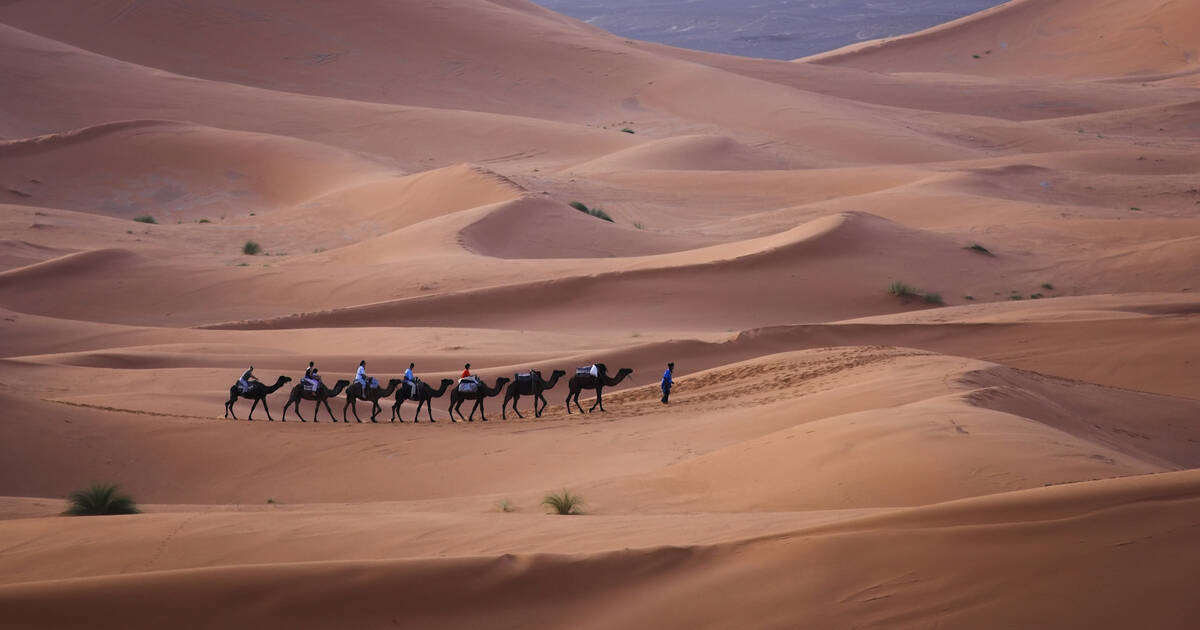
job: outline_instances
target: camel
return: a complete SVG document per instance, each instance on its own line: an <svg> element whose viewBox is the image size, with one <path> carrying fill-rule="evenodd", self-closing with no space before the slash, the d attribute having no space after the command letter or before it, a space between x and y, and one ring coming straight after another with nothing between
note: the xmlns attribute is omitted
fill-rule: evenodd
<svg viewBox="0 0 1200 630"><path fill-rule="evenodd" d="M432 399L442 397L449 386L455 383L450 379L442 379L440 388L436 389L426 383L418 381L416 397L418 401L417 411L413 423L419 422L419 412L424 404L426 407L430 423L436 422L432 417ZM403 422L399 412L400 408L404 401L412 397L409 384L405 383L396 389L395 397L396 401L392 408L392 423L398 418Z"/></svg>
<svg viewBox="0 0 1200 630"><path fill-rule="evenodd" d="M495 387L491 389L487 388L486 384L480 381L475 391L467 393L461 392L458 385L451 391L450 412L452 422L458 422L453 418L456 412L461 419L462 417L460 408L465 400L474 400L475 402L468 417L463 418L469 422L473 422L473 415L476 409L480 410L482 422L488 420L484 415L483 402L485 398L497 396L502 389L511 379L501 376L497 381Z"/></svg>
<svg viewBox="0 0 1200 630"><path fill-rule="evenodd" d="M506 409L511 399L514 412L521 418L525 418L520 413L517 407L517 403L522 395L535 397L535 403L534 407L535 417L539 419L544 409L549 405L542 393L554 388L560 378L567 374L562 370L554 370L549 381L543 380L540 372L536 370L531 370L532 379L524 381L516 380L508 386L502 406L502 419L506 419ZM537 405L540 400L541 408Z"/></svg>
<svg viewBox="0 0 1200 630"><path fill-rule="evenodd" d="M332 421L337 422L327 402L328 398L336 398L349 385L350 381L343 379L337 381L333 389L326 387L324 383L319 383L319 389L312 391L305 390L302 384L297 384L291 391L288 402L284 406L282 421L286 422L286 411L288 407L294 405L296 415L300 417L302 422L306 422L299 410L298 404L301 399L316 401L314 408L314 422L319 422L319 408L323 403Z"/></svg>
<svg viewBox="0 0 1200 630"><path fill-rule="evenodd" d="M252 414L260 401L263 405L269 419L273 421L267 405L267 396L275 392L293 379L280 375L274 385L268 386L259 381L252 381L246 392L241 392L240 388L236 382L230 389L230 398L225 404L225 418L229 418L231 414L236 421L236 415L233 410L233 405L239 397L250 399L254 401L247 419L253 421Z"/></svg>
<svg viewBox="0 0 1200 630"><path fill-rule="evenodd" d="M634 371L629 368L621 368L614 379L607 376L607 367L603 364L596 364L599 374L598 376L585 375L581 376L577 374L569 380L569 391L566 401L568 414L571 414L571 402L573 401L582 414L583 410L579 403L579 396L583 389L596 390L596 401L588 411L590 414L598 405L601 411L605 411L602 404L602 391L604 387L611 387L618 384Z"/></svg>
<svg viewBox="0 0 1200 630"><path fill-rule="evenodd" d="M370 387L364 392L361 384L356 382L345 389L345 393L347 400L343 408L343 421L347 423L345 412L348 407L352 409L357 422L361 423L356 411L356 399L372 402L372 412L369 421L376 423L376 416L383 410L377 402L382 398L386 398L392 395L396 388L404 379L390 379L386 388Z"/></svg>

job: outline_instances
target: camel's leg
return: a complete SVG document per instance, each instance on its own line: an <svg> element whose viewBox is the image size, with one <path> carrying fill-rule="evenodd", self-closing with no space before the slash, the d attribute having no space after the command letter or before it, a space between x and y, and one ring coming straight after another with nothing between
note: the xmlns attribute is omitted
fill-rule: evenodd
<svg viewBox="0 0 1200 630"><path fill-rule="evenodd" d="M485 398L480 398L477 402L478 407L481 415L481 421L486 422L488 421L484 413L484 402Z"/></svg>
<svg viewBox="0 0 1200 630"><path fill-rule="evenodd" d="M399 410L402 403L404 399L398 398L392 407L392 416L391 421L394 422L399 414ZM400 421L403 423L402 417L400 417Z"/></svg>
<svg viewBox="0 0 1200 630"><path fill-rule="evenodd" d="M602 388L598 388L596 391L596 400L592 406L589 410L589 412L594 411L598 406L603 413L604 410L602 404Z"/></svg>
<svg viewBox="0 0 1200 630"><path fill-rule="evenodd" d="M456 403L461 407L461 401L457 401L452 398L448 409L450 417L452 422L459 422L455 419ZM461 413L459 410L459 415L461 418Z"/></svg>
<svg viewBox="0 0 1200 630"><path fill-rule="evenodd" d="M581 391L572 392L568 399L568 412L570 408L570 402L573 401L576 406L581 414L585 413L579 401L582 389Z"/></svg>
<svg viewBox="0 0 1200 630"><path fill-rule="evenodd" d="M382 409L378 404L378 398L370 401L372 404L372 412L369 420L373 423L377 423L376 416L380 413Z"/></svg>
<svg viewBox="0 0 1200 630"><path fill-rule="evenodd" d="M270 415L267 399L265 396L262 399L262 403L270 421L274 422L273 421L273 417Z"/></svg>
<svg viewBox="0 0 1200 630"><path fill-rule="evenodd" d="M548 402L545 398L542 392L538 392L538 393L535 397L535 417L539 419L545 409L548 405ZM539 401L541 405L539 409Z"/></svg>
<svg viewBox="0 0 1200 630"><path fill-rule="evenodd" d="M233 405L235 401L236 403L236 398L233 399L225 403L225 410L226 408L225 418L229 418L231 414L236 421L237 418L235 413L233 410Z"/></svg>
<svg viewBox="0 0 1200 630"><path fill-rule="evenodd" d="M512 406L514 411L520 419L524 419L524 416L520 412L518 408L518 404L521 397L521 393L518 393L514 396ZM535 410L536 408L536 399L535 401Z"/></svg>
<svg viewBox="0 0 1200 630"><path fill-rule="evenodd" d="M362 422L360 418L357 414L357 400L352 398L351 403L351 409L357 423L361 423Z"/></svg>
<svg viewBox="0 0 1200 630"><path fill-rule="evenodd" d="M565 402L566 404L566 408L568 415L572 414L570 405L572 393L569 389Z"/></svg>
<svg viewBox="0 0 1200 630"><path fill-rule="evenodd" d="M332 422L337 423L336 417L332 413L331 409L328 403L328 399L326 398L319 401L315 407L314 416L314 422L319 422L319 408L322 403L326 409L328 414L330 417Z"/></svg>
<svg viewBox="0 0 1200 630"><path fill-rule="evenodd" d="M432 399L430 399L427 404L426 407L430 423L436 423L432 416ZM419 418L419 414L415 419ZM419 413L419 407L418 409L418 415Z"/></svg>
<svg viewBox="0 0 1200 630"><path fill-rule="evenodd" d="M288 407L292 402L290 398L289 399L285 404L282 414L281 419L282 422L286 422L286 412Z"/></svg>

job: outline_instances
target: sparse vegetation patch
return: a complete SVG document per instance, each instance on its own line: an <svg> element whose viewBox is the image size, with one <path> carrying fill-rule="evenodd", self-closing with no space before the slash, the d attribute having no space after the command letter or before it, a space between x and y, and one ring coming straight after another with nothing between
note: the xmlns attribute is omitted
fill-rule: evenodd
<svg viewBox="0 0 1200 630"><path fill-rule="evenodd" d="M581 514L581 509L583 502L581 497L571 493L564 489L564 490L546 495L543 500L543 505L550 507L556 514L563 515L574 515Z"/></svg>
<svg viewBox="0 0 1200 630"><path fill-rule="evenodd" d="M135 514L140 513L131 497L120 492L118 486L111 484L94 484L86 489L73 492L68 496L69 506L64 515L77 516Z"/></svg>
<svg viewBox="0 0 1200 630"><path fill-rule="evenodd" d="M144 215L142 216L138 216L133 218L134 221L143 223L152 224L158 224L157 220L152 216L148 215Z"/></svg>
<svg viewBox="0 0 1200 630"><path fill-rule="evenodd" d="M581 202L573 201L569 203L569 205L579 211L597 218L610 222L614 222L611 216L606 213L603 209L596 207L589 207Z"/></svg>
<svg viewBox="0 0 1200 630"><path fill-rule="evenodd" d="M989 249L978 243L973 243L963 248L988 256L993 257L996 255L989 250Z"/></svg>
<svg viewBox="0 0 1200 630"><path fill-rule="evenodd" d="M253 256L259 254L261 250L260 246L257 242L250 240L245 242L242 250L244 254Z"/></svg>

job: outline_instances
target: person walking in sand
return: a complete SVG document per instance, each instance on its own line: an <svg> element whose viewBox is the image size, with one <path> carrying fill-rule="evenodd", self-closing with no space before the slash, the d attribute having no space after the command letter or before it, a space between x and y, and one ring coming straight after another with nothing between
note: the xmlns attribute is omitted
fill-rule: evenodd
<svg viewBox="0 0 1200 630"><path fill-rule="evenodd" d="M670 392L673 385L673 376L674 362L667 363L667 368L663 375L660 385L662 393L661 400L662 404L668 404Z"/></svg>

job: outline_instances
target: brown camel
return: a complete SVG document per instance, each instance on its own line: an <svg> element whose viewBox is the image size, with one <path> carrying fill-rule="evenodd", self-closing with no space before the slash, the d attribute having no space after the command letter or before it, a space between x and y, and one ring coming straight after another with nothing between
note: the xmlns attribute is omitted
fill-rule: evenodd
<svg viewBox="0 0 1200 630"><path fill-rule="evenodd" d="M432 417L432 399L442 397L449 386L455 383L450 379L443 379L439 388L435 390L431 385L420 381L417 382L417 390L415 398L418 402L414 423L419 422L419 412L422 406L426 406L430 423L436 422ZM398 418L403 424L403 420L400 414L400 408L404 401L413 398L408 383L404 383L396 389L395 402L392 408L392 423Z"/></svg>
<svg viewBox="0 0 1200 630"><path fill-rule="evenodd" d="M364 393L362 384L356 382L345 389L347 401L343 408L343 421L349 423L346 419L345 412L348 407L352 409L357 422L361 423L356 411L356 400L361 399L372 403L372 412L369 421L376 423L376 416L383 410L378 403L380 399L390 397L403 379L390 379L386 388L374 387L368 387Z"/></svg>
<svg viewBox="0 0 1200 630"><path fill-rule="evenodd" d="M323 403L332 421L337 422L327 402L328 398L336 398L351 381L343 379L337 381L333 389L326 387L324 383L318 383L319 389L312 391L305 390L301 384L297 384L291 391L288 402L284 406L282 421L286 422L286 411L289 406L294 406L296 415L300 417L302 422L306 422L299 410L298 404L301 399L315 401L314 412L314 422L319 422L319 408Z"/></svg>
<svg viewBox="0 0 1200 630"><path fill-rule="evenodd" d="M225 418L229 418L231 414L236 421L236 415L233 410L233 406L239 397L250 399L254 401L247 419L253 421L252 414L260 401L263 405L269 419L273 421L267 405L267 396L275 392L293 379L280 375L274 385L268 386L259 381L253 381L245 392L241 392L240 388L236 382L230 389L230 398L225 404Z"/></svg>
<svg viewBox="0 0 1200 630"><path fill-rule="evenodd" d="M450 412L452 422L458 422L453 418L456 412L461 419L462 417L460 408L465 400L474 400L475 402L468 417L463 418L469 422L473 422L473 415L476 409L480 410L482 422L488 420L484 415L483 400L488 397L493 397L499 394L504 386L510 379L506 377L500 377L497 381L495 387L491 389L487 388L486 384L480 381L474 391L464 392L460 391L461 383L451 391Z"/></svg>
<svg viewBox="0 0 1200 630"><path fill-rule="evenodd" d="M554 370L549 381L543 379L540 372L536 370L530 370L531 378L527 380L516 379L508 386L502 406L502 419L506 419L506 409L511 399L514 412L521 418L525 418L520 413L517 407L517 403L522 395L535 397L534 409L536 418L540 417L543 411L549 405L542 393L554 388L560 378L567 374L562 370ZM540 409L538 404L539 400L541 404Z"/></svg>
<svg viewBox="0 0 1200 630"><path fill-rule="evenodd" d="M621 368L614 379L607 376L607 367L603 364L596 364L598 371L598 377L590 374L573 376L569 381L569 391L566 401L568 414L572 414L571 406L572 400L583 414L583 410L579 403L579 397L582 389L595 390L596 394L596 401L588 411L593 411L598 405L602 412L605 411L602 404L602 388L616 386L634 371L629 368Z"/></svg>

